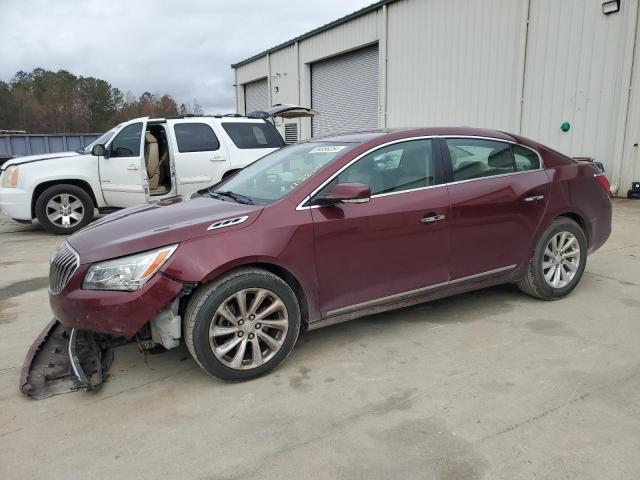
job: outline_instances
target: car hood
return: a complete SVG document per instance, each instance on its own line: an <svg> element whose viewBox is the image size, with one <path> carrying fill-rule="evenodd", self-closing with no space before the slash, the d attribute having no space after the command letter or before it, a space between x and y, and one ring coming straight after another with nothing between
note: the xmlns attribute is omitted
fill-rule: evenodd
<svg viewBox="0 0 640 480"><path fill-rule="evenodd" d="M194 194L190 196L178 196L125 209L108 215L91 224L67 239L71 245L78 253L82 264L114 258L168 245L199 237L218 234L235 229L245 228L258 218L263 206L248 205L214 199L206 195ZM240 216L248 216L247 220L240 224L212 230L207 230L211 224L220 220L231 219Z"/></svg>
<svg viewBox="0 0 640 480"><path fill-rule="evenodd" d="M76 152L60 152L56 153L53 153L34 155L16 157L11 159L7 161L2 164L2 170L4 170L8 167L12 165L19 165L42 161L53 160L66 157L77 156L89 156L91 155L80 154Z"/></svg>

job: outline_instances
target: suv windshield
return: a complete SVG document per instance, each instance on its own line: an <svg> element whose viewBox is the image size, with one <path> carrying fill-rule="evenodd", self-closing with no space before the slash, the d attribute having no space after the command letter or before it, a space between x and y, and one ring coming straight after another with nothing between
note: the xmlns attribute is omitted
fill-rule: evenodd
<svg viewBox="0 0 640 480"><path fill-rule="evenodd" d="M289 146L272 153L258 160L231 177L210 188L209 191L213 196L221 194L241 203L269 204L274 202L296 189L320 169L337 157L349 151L358 144L353 143L310 142Z"/></svg>
<svg viewBox="0 0 640 480"><path fill-rule="evenodd" d="M101 144L106 144L118 129L118 125L102 135L97 139L85 147L80 150L79 153L89 154L94 145Z"/></svg>

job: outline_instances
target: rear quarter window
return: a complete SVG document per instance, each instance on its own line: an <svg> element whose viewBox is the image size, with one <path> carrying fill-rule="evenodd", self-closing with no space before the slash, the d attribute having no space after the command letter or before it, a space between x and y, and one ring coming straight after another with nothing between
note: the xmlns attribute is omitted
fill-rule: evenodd
<svg viewBox="0 0 640 480"><path fill-rule="evenodd" d="M244 149L280 148L284 146L284 142L278 131L272 124L265 122L223 122L222 126L238 149Z"/></svg>
<svg viewBox="0 0 640 480"><path fill-rule="evenodd" d="M517 172L523 171L536 170L540 168L540 160L537 154L533 151L515 144L512 147L512 148L515 159L515 164Z"/></svg>

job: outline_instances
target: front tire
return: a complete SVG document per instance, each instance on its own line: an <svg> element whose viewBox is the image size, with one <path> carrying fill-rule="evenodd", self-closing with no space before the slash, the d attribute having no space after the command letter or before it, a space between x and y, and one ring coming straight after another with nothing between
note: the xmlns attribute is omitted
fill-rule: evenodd
<svg viewBox="0 0 640 480"><path fill-rule="evenodd" d="M251 379L272 370L285 360L292 350L299 334L301 322L299 302L290 286L276 275L261 269L241 269L199 289L188 304L185 316L185 342L192 356L205 372L226 381L239 381Z"/></svg>
<svg viewBox="0 0 640 480"><path fill-rule="evenodd" d="M576 222L566 217L559 217L542 233L527 267L526 273L517 283L518 287L525 293L534 297L547 300L556 300L569 294L578 284L586 267L587 255L587 240L584 232Z"/></svg>
<svg viewBox="0 0 640 480"><path fill-rule="evenodd" d="M94 204L88 193L83 189L74 185L66 184L58 184L50 187L40 194L35 205L36 216L42 227L51 233L59 235L69 235L81 229L94 219Z"/></svg>

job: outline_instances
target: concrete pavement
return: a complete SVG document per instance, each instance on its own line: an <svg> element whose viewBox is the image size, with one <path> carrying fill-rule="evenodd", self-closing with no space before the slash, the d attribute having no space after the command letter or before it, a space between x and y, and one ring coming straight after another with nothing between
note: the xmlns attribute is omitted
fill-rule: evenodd
<svg viewBox="0 0 640 480"><path fill-rule="evenodd" d="M247 383L225 384L203 374L183 347L145 360L133 344L117 350L110 381L97 393L73 393L35 402L18 393L18 376L27 348L51 317L46 292L49 254L60 239L31 226L22 226L0 216L0 479L48 478L150 478L239 479L243 478L368 479L405 478L444 479L636 479L640 474L640 201L616 200L614 210L614 232L608 243L590 258L581 284L571 296L558 302L544 302L524 296L513 286L506 285L370 317L305 334L286 363L271 374Z"/></svg>

